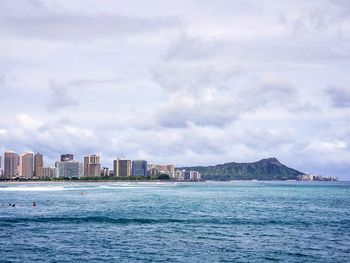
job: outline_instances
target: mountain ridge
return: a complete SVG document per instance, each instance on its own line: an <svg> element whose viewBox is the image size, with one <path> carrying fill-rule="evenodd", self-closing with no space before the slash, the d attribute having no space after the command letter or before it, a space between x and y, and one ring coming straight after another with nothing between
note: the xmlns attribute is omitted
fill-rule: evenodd
<svg viewBox="0 0 350 263"><path fill-rule="evenodd" d="M289 167L281 163L278 159L274 157L270 157L254 162L247 162L241 163L235 162L231 162L209 166L200 166L178 167L175 169L186 170L195 170L201 173L203 179L208 180L218 180L222 181L227 180L298 180L298 175L304 175L305 173Z"/></svg>

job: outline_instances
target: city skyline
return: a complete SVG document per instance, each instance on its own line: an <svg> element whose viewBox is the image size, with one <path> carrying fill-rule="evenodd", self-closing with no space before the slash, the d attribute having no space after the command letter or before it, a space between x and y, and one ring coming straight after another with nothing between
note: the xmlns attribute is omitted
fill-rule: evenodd
<svg viewBox="0 0 350 263"><path fill-rule="evenodd" d="M81 178L96 178L104 176L107 177L138 177L157 176L163 174L167 174L171 178L179 180L199 179L201 174L197 172L200 176L189 177L187 178L184 171L177 171L181 173L175 174L175 166L172 164L161 164L149 163L145 160L135 160L115 158L109 167L101 167L101 155L95 154L85 155L81 161L74 158L74 154L70 153L61 154L54 163L48 164L44 162L44 155L40 153L26 152L19 155L13 151L4 151L4 163L2 171L2 163L0 155L0 179L13 179L17 178L34 179Z"/></svg>
<svg viewBox="0 0 350 263"><path fill-rule="evenodd" d="M74 159L74 154L70 153L61 154L54 164L44 166L44 155L40 153L26 152L19 155L12 151L4 151L4 169L2 170L1 154L0 157L0 179L40 179L70 179L74 178L81 179L91 179L104 177L108 179L133 177L156 178L160 179L161 176L167 175L169 179L180 181L196 181L204 179L198 170L204 171L206 177L210 180L252 180L253 177L263 180L323 181L338 181L339 177L309 173L304 173L283 165L275 158L271 158L260 160L254 163L234 163L218 164L209 168L215 168L211 172L205 171L206 167L177 167L173 164L150 163L146 160L117 158L113 160L112 169L101 166L101 156L97 154L93 154L85 155L81 161ZM223 171L222 168L227 165L231 166L231 172ZM240 168L237 170L232 169L232 165ZM261 168L253 166L259 163ZM218 166L222 171L218 174ZM283 169L276 173L281 166Z"/></svg>
<svg viewBox="0 0 350 263"><path fill-rule="evenodd" d="M106 166L103 166L109 162L106 161L102 162L103 158L102 157L103 155L99 153L84 153L80 157L73 153L57 153L57 157L52 162L48 160L47 156L43 153L32 151L17 152L13 150L6 149L3 153L0 153L0 170L4 166L3 164L4 156L9 153L12 154L18 158L18 167L20 164L20 159L22 155L29 154L33 155L33 175L35 172L35 162L36 162L35 158L36 156L40 158L38 162L43 166L47 166L46 163L53 164L50 166L54 166L55 161L69 161L78 160L84 163L87 157L95 160L89 162L93 164L100 164L101 169ZM142 159L128 158L125 156L117 156L112 158L112 162L105 167L113 168L113 161L118 160L145 161ZM151 162L152 165L158 162Z"/></svg>
<svg viewBox="0 0 350 263"><path fill-rule="evenodd" d="M348 72L350 61L350 3L344 0L276 1L241 0L195 1L105 1L103 5L96 0L76 1L5 0L0 2L0 102L1 111L0 134L0 152L11 149L18 153L32 151L44 153L46 162L53 163L60 152L72 152L81 160L86 152L103 155L101 167L110 166L116 156L127 156L133 159L152 160L156 163L173 163L177 166L208 165L231 162L249 162L275 156L287 165L308 173L336 176L343 180L350 180L350 76Z"/></svg>

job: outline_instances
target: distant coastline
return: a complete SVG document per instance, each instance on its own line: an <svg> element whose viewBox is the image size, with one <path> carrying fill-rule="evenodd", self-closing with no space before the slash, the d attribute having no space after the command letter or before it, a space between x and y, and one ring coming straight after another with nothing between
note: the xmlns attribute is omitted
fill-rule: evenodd
<svg viewBox="0 0 350 263"><path fill-rule="evenodd" d="M141 179L139 178L135 179L127 178L123 179L119 178L115 178L105 179L107 178L99 179L98 178L92 179L87 179L83 178L79 179L59 179L56 178L52 179L0 179L0 184L3 183L57 183L70 182L75 183L82 182L80 183L91 182L206 182L206 180L181 180L167 179L163 180L155 179Z"/></svg>
<svg viewBox="0 0 350 263"><path fill-rule="evenodd" d="M163 180L154 180L140 179L136 180L124 179L119 180L117 179L105 179L95 180L91 179L87 180L77 179L71 179L63 180L65 179L53 180L44 180L40 179L24 180L9 180L11 179L4 180L0 180L0 184L33 184L40 183L38 184L52 183L56 184L65 183L111 183L115 182L116 183L124 182L127 183L196 183L223 182L221 183L230 182L345 182L339 179L335 180L278 180L274 179L270 180L230 180L199 180L195 181Z"/></svg>
<svg viewBox="0 0 350 263"><path fill-rule="evenodd" d="M210 166L175 167L174 165L169 165L149 164L144 160L124 160L118 159L114 161L114 170L104 167L101 170L99 155L92 155L84 158L84 164L73 160L73 154L65 154L61 155L61 161L57 161L54 168L48 167L39 167L38 172L33 173L33 157L31 153L22 154L19 169L23 173L14 173L16 170L12 168L13 176L7 176L9 169L3 174L6 176L0 176L0 182L107 182L164 182L229 181L294 181L338 181L338 177L307 174L303 172L289 167L283 164L277 159L273 157L260 160L255 162L245 163L232 162ZM15 167L19 157L12 152L5 152L7 167ZM42 154L37 153L34 157L34 168L37 163L42 164ZM24 165L26 155L29 156L28 166ZM40 159L40 162L35 162L36 159ZM11 160L15 162L11 165ZM90 163L93 158L93 164Z"/></svg>

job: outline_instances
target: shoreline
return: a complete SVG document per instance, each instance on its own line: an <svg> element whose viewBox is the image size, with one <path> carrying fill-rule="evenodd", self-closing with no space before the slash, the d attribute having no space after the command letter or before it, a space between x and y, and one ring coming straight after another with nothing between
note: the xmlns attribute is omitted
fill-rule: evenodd
<svg viewBox="0 0 350 263"><path fill-rule="evenodd" d="M64 183L97 183L99 182L104 183L108 182L115 183L120 183L124 182L128 183L132 182L137 183L181 183L196 182L200 183L201 182L206 182L204 181L175 181L155 180L105 180L85 180L87 181L79 180L64 180L60 181L0 181L0 185L3 184L35 184L40 183L38 184L53 183L57 184Z"/></svg>
<svg viewBox="0 0 350 263"><path fill-rule="evenodd" d="M260 180L262 181L254 180L241 180L219 181L212 180L202 181L179 181L151 180L90 180L82 181L78 180L74 181L68 180L63 180L61 181L0 181L0 185L5 184L50 184L73 183L127 183L209 183L216 182L214 183L244 182L250 182L254 183L259 182L278 182L283 183L281 182L294 183L321 183L326 182L324 183L330 182L334 183L339 182L350 182L348 181L339 181L341 180L335 181L302 181L294 180L296 181L284 180Z"/></svg>

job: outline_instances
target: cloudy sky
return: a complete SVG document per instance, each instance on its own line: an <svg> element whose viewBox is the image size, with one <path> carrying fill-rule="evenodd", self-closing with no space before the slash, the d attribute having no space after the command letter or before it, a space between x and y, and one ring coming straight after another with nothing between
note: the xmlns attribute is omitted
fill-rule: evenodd
<svg viewBox="0 0 350 263"><path fill-rule="evenodd" d="M108 1L90 0L45 1L1 0L0 8L0 150L44 152L46 165L52 165L61 153L72 152L79 158L88 153L100 153L105 165L111 167L113 158L146 159L151 162L163 162L178 165L209 165L233 161L248 162L274 156L285 164L305 172L339 176L343 179L350 179L350 4L347 0L271 0L267 1L253 0L149 0Z"/></svg>

